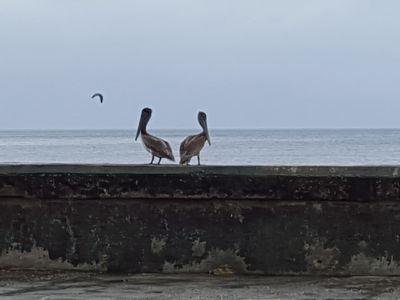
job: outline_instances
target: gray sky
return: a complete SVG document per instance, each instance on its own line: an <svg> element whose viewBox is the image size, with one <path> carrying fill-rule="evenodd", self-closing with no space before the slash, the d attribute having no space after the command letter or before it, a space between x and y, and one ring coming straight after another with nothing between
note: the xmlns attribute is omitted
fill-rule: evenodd
<svg viewBox="0 0 400 300"><path fill-rule="evenodd" d="M208 113L209 128L309 128L400 127L400 1L336 0L272 1L262 0L59 0L0 0L0 129L57 129L136 128L141 109L146 106L153 108L153 116L148 128L197 128L196 114L200 109ZM106 100L102 105L89 98L94 92L102 92Z"/></svg>

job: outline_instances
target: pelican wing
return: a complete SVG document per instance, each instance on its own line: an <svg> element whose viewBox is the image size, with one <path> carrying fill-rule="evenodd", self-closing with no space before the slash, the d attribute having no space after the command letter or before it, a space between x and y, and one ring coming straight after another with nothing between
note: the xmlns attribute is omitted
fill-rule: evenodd
<svg viewBox="0 0 400 300"><path fill-rule="evenodd" d="M150 135L142 135L143 142L145 146L154 156L164 158L170 159L170 160L174 161L174 156L171 147L168 142L160 138Z"/></svg>
<svg viewBox="0 0 400 300"><path fill-rule="evenodd" d="M180 148L180 156L181 158L180 163L182 164L189 163L190 159L194 156L197 156L203 148L206 141L206 137L202 134L198 134L198 135L189 136L181 143Z"/></svg>

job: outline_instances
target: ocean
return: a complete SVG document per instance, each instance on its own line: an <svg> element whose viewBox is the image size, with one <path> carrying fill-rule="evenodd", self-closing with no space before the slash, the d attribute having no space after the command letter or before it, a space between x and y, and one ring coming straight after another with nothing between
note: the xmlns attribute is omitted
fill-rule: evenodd
<svg viewBox="0 0 400 300"><path fill-rule="evenodd" d="M400 165L400 129L326 129L322 130L306 129L285 130L210 130L212 146L206 144L201 154L201 162L205 165ZM83 163L106 164L145 164L150 162L151 156L144 148L140 139L134 142L135 130L54 130L52 131L0 131L0 164L42 163ZM155 130L150 132L168 141L172 146L177 163L179 159L179 144L187 135L196 134L198 130ZM163 159L162 164L174 163ZM191 164L197 164L197 159L193 158Z"/></svg>

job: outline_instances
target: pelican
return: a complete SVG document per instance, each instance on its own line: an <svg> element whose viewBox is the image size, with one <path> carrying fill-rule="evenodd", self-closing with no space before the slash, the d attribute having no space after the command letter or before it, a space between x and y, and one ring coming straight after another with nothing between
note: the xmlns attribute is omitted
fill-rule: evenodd
<svg viewBox="0 0 400 300"><path fill-rule="evenodd" d="M196 135L189 136L184 139L180 146L180 164L189 164L192 157L197 156L198 160L198 165L200 165L200 152L204 146L206 140L211 147L211 143L208 131L207 122L207 115L203 112L198 112L198 121L203 130L202 132Z"/></svg>
<svg viewBox="0 0 400 300"><path fill-rule="evenodd" d="M94 93L96 94L93 94L91 98L94 99L92 98L99 97L101 103L103 103L103 95L99 93Z"/></svg>
<svg viewBox="0 0 400 300"><path fill-rule="evenodd" d="M138 138L140 134L146 150L152 154L152 158L150 164L154 163L153 162L155 157L159 158L158 164L160 164L162 157L173 161L175 160L173 154L172 150L168 142L162 139L149 134L146 128L149 121L151 117L152 111L150 108L144 108L142 111L141 116L136 135L135 142Z"/></svg>

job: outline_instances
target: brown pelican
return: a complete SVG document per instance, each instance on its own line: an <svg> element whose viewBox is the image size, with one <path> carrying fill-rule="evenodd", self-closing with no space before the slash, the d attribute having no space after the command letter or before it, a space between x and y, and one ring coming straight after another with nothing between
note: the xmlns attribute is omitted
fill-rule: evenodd
<svg viewBox="0 0 400 300"><path fill-rule="evenodd" d="M103 95L99 93L94 93L96 94L93 94L91 98L94 99L92 98L99 97L101 103L103 103Z"/></svg>
<svg viewBox="0 0 400 300"><path fill-rule="evenodd" d="M152 111L150 108L144 108L142 111L140 121L139 123L135 140L137 140L141 133L142 140L146 150L152 154L152 158L150 164L152 164L154 160L154 156L159 158L158 164L160 164L162 158L165 158L174 161L174 158L172 150L168 142L157 137L150 135L147 131L146 127L151 117Z"/></svg>
<svg viewBox="0 0 400 300"><path fill-rule="evenodd" d="M200 165L200 152L204 146L205 142L208 141L208 144L211 145L211 143L208 131L206 114L203 112L198 112L198 121L203 130L202 132L196 135L189 136L184 139L180 146L180 164L188 164L193 156L197 156L198 160L198 165Z"/></svg>

